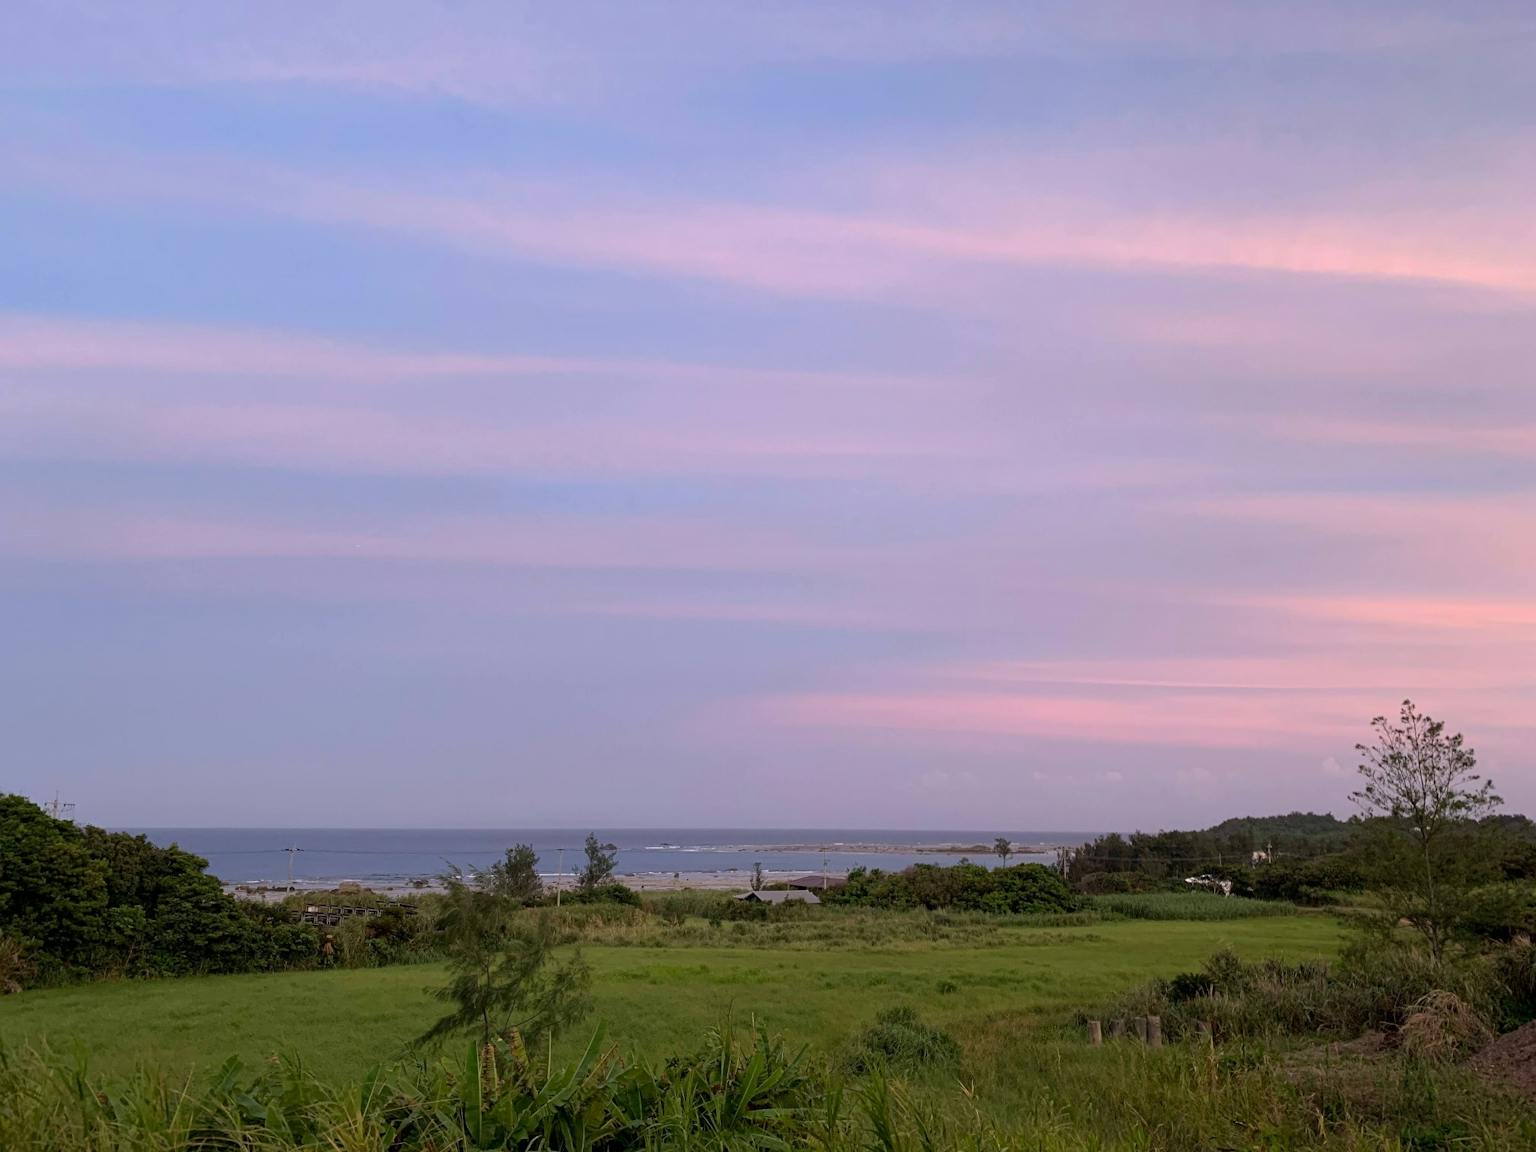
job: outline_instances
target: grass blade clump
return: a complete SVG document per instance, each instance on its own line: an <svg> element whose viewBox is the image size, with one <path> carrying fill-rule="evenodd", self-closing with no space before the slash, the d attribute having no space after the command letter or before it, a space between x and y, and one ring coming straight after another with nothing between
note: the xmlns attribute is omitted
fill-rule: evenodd
<svg viewBox="0 0 1536 1152"><path fill-rule="evenodd" d="M878 1014L874 1023L856 1033L848 1045L843 1062L847 1071L854 1074L888 1070L910 1073L936 1068L953 1068L960 1059L960 1045L950 1034L921 1020L916 1010L908 1005L884 1010Z"/></svg>
<svg viewBox="0 0 1536 1152"><path fill-rule="evenodd" d="M1236 896L1224 897L1216 894L1193 892L1171 892L1167 893L1121 894L1092 897L1092 907L1097 911L1132 919L1171 921L1177 920L1200 921L1227 921L1261 917L1289 916L1297 913L1296 905L1287 902L1259 900Z"/></svg>

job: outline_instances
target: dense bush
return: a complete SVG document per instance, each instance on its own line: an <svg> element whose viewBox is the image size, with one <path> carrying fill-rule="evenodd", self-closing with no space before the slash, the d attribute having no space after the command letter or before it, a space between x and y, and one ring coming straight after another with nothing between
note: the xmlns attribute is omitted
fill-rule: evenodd
<svg viewBox="0 0 1536 1152"><path fill-rule="evenodd" d="M960 1059L960 1045L950 1034L922 1021L914 1008L899 1006L879 1012L874 1023L856 1033L849 1043L843 1057L843 1065L854 1074L883 1070L912 1072L935 1068L953 1068Z"/></svg>
<svg viewBox="0 0 1536 1152"><path fill-rule="evenodd" d="M883 908L908 909L950 909L998 914L1022 914L1077 911L1080 904L1059 873L1035 863L989 869L964 861L949 868L920 863L898 873L856 868L849 875L844 886L825 893L825 902Z"/></svg>
<svg viewBox="0 0 1536 1152"><path fill-rule="evenodd" d="M561 895L561 904L614 904L637 908L643 906L640 894L622 883L609 881L586 887L578 887ZM554 905L554 896L545 896L545 904Z"/></svg>
<svg viewBox="0 0 1536 1152"><path fill-rule="evenodd" d="M1126 994L1106 1013L1110 1019L1149 1014L1162 1017L1165 1033L1176 1039L1193 1033L1196 1022L1208 1023L1218 1038L1259 1037L1272 1033L1353 1037L1374 1028L1400 1029L1430 1004L1453 1004L1468 1018L1508 1029L1536 1016L1536 953L1528 946L1515 946L1452 963L1434 964L1423 951L1401 946L1384 946L1364 939L1353 942L1336 963L1268 960L1245 962L1229 951L1216 952L1200 970L1149 982Z"/></svg>
<svg viewBox="0 0 1536 1152"><path fill-rule="evenodd" d="M1271 848L1306 857L1341 851L1349 845L1356 831L1355 825L1324 814L1294 812L1280 816L1230 819L1205 830L1140 832L1125 836L1115 832L1097 838L1073 853L1068 866L1069 880L1084 891L1113 891L1102 878L1088 887L1089 878L1117 874L1135 874L1143 883L1170 884L1192 875L1213 874L1222 869L1245 870L1254 853Z"/></svg>
<svg viewBox="0 0 1536 1152"><path fill-rule="evenodd" d="M1365 878L1358 861L1346 855L1332 855L1304 861L1278 861L1253 870L1252 894L1262 899L1283 900L1305 905L1320 906L1334 903L1338 892L1359 892L1364 888Z"/></svg>
<svg viewBox="0 0 1536 1152"><path fill-rule="evenodd" d="M1473 940L1512 941L1521 937L1529 939L1536 933L1536 885L1526 881L1493 884L1475 889L1467 894L1459 925L1464 936Z"/></svg>
<svg viewBox="0 0 1536 1152"><path fill-rule="evenodd" d="M284 915L225 895L216 879L204 874L205 861L175 847L159 848L144 837L81 827L52 817L20 796L0 796L0 934L13 940L23 958L21 968L32 982L54 983L89 975L169 975L209 972L233 972L288 967L316 960L319 952L319 934Z"/></svg>

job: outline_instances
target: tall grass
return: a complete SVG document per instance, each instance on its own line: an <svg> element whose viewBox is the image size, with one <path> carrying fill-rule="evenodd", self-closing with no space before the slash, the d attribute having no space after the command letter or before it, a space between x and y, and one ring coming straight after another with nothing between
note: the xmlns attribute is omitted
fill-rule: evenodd
<svg viewBox="0 0 1536 1152"><path fill-rule="evenodd" d="M1210 893L1176 893L1159 893L1103 895L1091 898L1091 907L1098 911L1129 918L1152 920L1226 921L1251 918L1295 915L1298 911L1294 904L1280 901L1266 901L1234 896L1224 897Z"/></svg>
<svg viewBox="0 0 1536 1152"><path fill-rule="evenodd" d="M1094 939L1092 934L1047 930L1087 927L1107 918L1095 912L1045 914L1037 916L1003 916L969 913L809 907L804 905L756 906L760 914L745 919L652 913L634 908L594 905L562 909L553 919L562 942L656 948L709 947L802 950L930 949L934 947L984 948L1042 946ZM1020 933L1021 928L1043 930Z"/></svg>
<svg viewBox="0 0 1536 1152"><path fill-rule="evenodd" d="M849 1080L758 1030L746 1035L716 1028L695 1051L655 1065L627 1065L595 1035L574 1061L558 1066L517 1043L468 1050L455 1059L374 1070L355 1083L333 1084L316 1079L296 1060L252 1072L230 1061L211 1080L193 1085L148 1068L124 1083L102 1083L75 1058L31 1050L0 1052L0 1148L44 1152L197 1152L216 1149L263 1152L466 1152L471 1149L562 1149L571 1152L796 1149L836 1152L936 1152L941 1149L1204 1152L1210 1149L1448 1149L1500 1152L1536 1147L1536 1121L1516 1103L1493 1096L1453 1071L1399 1061L1361 1074L1323 1068L1304 1081L1260 1046L1175 1046L1155 1052L1125 1043L1094 1049L999 1018L971 1032L956 1069L952 1052L903 1080L884 1066Z"/></svg>

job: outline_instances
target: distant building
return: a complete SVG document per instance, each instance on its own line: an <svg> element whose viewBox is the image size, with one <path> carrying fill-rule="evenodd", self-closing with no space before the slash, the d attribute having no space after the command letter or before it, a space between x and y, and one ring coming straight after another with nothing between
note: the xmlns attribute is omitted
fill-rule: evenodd
<svg viewBox="0 0 1536 1152"><path fill-rule="evenodd" d="M786 881L789 889L808 891L823 891L839 889L846 885L846 879L842 877L832 876L821 874L809 874Z"/></svg>
<svg viewBox="0 0 1536 1152"><path fill-rule="evenodd" d="M820 899L811 891L790 889L792 890L750 891L737 896L738 900L771 904L779 904L795 902L811 904L820 904Z"/></svg>
<svg viewBox="0 0 1536 1152"><path fill-rule="evenodd" d="M392 905L388 907L363 907L307 904L298 912L299 922L325 926L337 926L344 920L359 917L367 919L382 915L387 910L398 910L408 915L415 915L416 909L408 905Z"/></svg>

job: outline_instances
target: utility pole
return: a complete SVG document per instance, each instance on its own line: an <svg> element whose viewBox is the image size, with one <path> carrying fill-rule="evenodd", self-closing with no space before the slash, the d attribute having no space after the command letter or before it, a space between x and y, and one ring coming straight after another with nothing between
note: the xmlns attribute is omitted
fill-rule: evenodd
<svg viewBox="0 0 1536 1152"><path fill-rule="evenodd" d="M288 876L287 891L290 895L293 890L293 877L294 855L304 850L296 845L282 849L287 855Z"/></svg>
<svg viewBox="0 0 1536 1152"><path fill-rule="evenodd" d="M61 819L72 820L72 814L75 808L74 802L61 802L60 795L56 790L54 798L43 807L53 819Z"/></svg>

